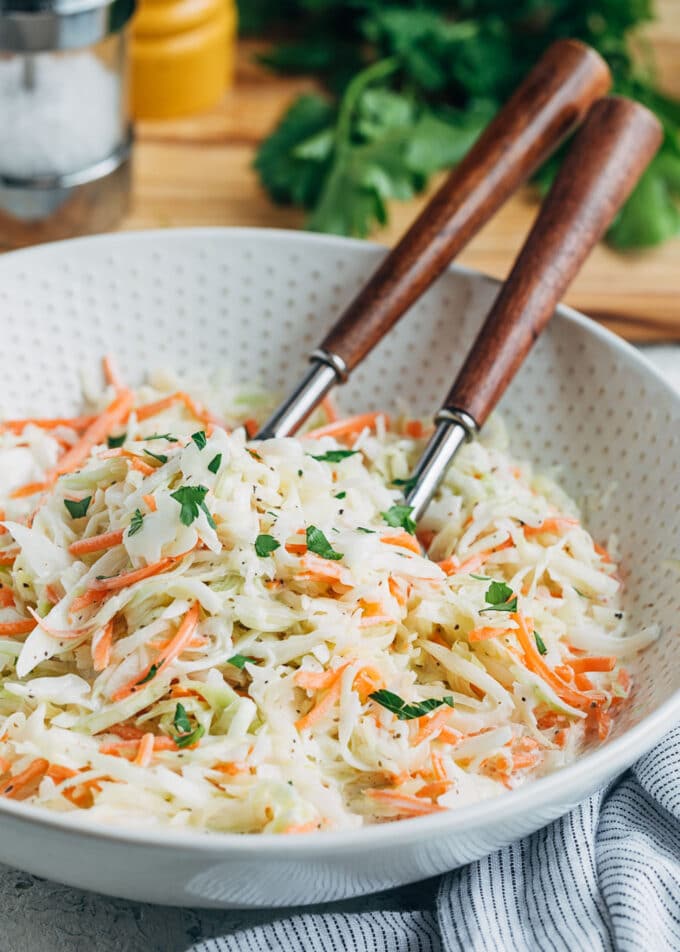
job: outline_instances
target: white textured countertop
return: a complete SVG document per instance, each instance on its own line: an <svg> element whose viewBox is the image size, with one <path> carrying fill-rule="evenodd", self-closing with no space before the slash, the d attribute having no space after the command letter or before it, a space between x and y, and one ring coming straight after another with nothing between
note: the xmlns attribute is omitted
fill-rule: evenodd
<svg viewBox="0 0 680 952"><path fill-rule="evenodd" d="M217 911L166 908L114 899L52 883L0 865L0 952L183 952L200 937L217 936L251 925L290 915L293 910ZM334 911L372 909L410 909L428 906L432 897L432 882L426 881L409 887L333 905ZM646 347L645 353L673 385L680 390L680 345Z"/></svg>

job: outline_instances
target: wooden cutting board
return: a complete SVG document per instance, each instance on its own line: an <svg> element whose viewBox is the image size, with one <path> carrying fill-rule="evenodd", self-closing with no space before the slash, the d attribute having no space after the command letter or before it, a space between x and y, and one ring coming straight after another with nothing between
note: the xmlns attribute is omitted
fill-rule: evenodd
<svg viewBox="0 0 680 952"><path fill-rule="evenodd" d="M273 205L261 189L251 165L257 143L272 129L281 113L296 94L315 88L310 80L274 77L253 63L254 44L241 45L236 88L226 95L222 103L207 114L180 120L138 123L132 210L120 227L129 229L207 225L239 225L286 228L301 228L304 219L297 210ZM632 340L680 340L680 237L659 248L635 254L617 254L602 244L594 253L567 298L567 302ZM480 234L460 259L464 264L499 277L505 275L536 211L536 202L529 189L514 198ZM680 4L675 0L662 0L656 4L660 17L648 34L657 54L662 82L666 90L680 97ZM427 198L426 194L409 203L392 203L389 226L374 235L376 240L391 245L406 228Z"/></svg>

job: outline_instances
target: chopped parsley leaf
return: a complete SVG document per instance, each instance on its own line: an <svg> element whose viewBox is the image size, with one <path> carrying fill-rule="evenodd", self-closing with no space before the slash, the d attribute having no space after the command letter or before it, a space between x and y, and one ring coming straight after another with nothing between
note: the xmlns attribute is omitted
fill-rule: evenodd
<svg viewBox="0 0 680 952"><path fill-rule="evenodd" d="M321 455L313 455L312 458L318 461L323 462L337 463L358 453L356 450L345 450L339 449L337 450L330 450Z"/></svg>
<svg viewBox="0 0 680 952"><path fill-rule="evenodd" d="M302 477L303 475L303 471L302 469L298 469L297 473L298 477Z"/></svg>
<svg viewBox="0 0 680 952"><path fill-rule="evenodd" d="M534 637L538 651L540 655L547 655L547 648L540 635L537 631L534 630Z"/></svg>
<svg viewBox="0 0 680 952"><path fill-rule="evenodd" d="M342 491L338 493L336 493L334 498L341 500L346 498L346 491Z"/></svg>
<svg viewBox="0 0 680 952"><path fill-rule="evenodd" d="M149 441L163 439L167 440L169 442L179 442L178 438L169 433L162 434L153 434L149 436L143 438L143 441Z"/></svg>
<svg viewBox="0 0 680 952"><path fill-rule="evenodd" d="M407 703L400 697L392 692L383 689L372 693L368 696L373 700L396 715L399 720L408 720L420 717L444 705L454 708L453 696L446 696L440 699L431 698L423 701L412 703Z"/></svg>
<svg viewBox="0 0 680 952"><path fill-rule="evenodd" d="M504 582L492 581L485 595L485 600L488 606L480 611L500 611L515 612L517 609L517 596L513 596L513 590Z"/></svg>
<svg viewBox="0 0 680 952"><path fill-rule="evenodd" d="M415 534L416 522L410 517L414 507L400 504L395 504L388 511L380 513L384 520L390 527L401 527L411 534Z"/></svg>
<svg viewBox="0 0 680 952"><path fill-rule="evenodd" d="M314 526L308 526L306 532L306 537L307 549L323 558L336 561L343 558L343 554L334 550L322 531Z"/></svg>
<svg viewBox="0 0 680 952"><path fill-rule="evenodd" d="M196 432L191 435L192 440L200 451L201 450L206 447L207 439L206 432L201 430Z"/></svg>
<svg viewBox="0 0 680 952"><path fill-rule="evenodd" d="M75 500L64 499L64 505L73 519L81 518L85 516L93 496L87 496L80 500L74 501Z"/></svg>
<svg viewBox="0 0 680 952"><path fill-rule="evenodd" d="M156 675L158 671L160 664L152 664L149 670L145 676L140 680L136 682L136 686L140 686L152 680Z"/></svg>
<svg viewBox="0 0 680 952"><path fill-rule="evenodd" d="M194 745L205 733L205 729L202 725L198 725L191 733L179 735L173 738L176 744L180 748L184 748Z"/></svg>
<svg viewBox="0 0 680 952"><path fill-rule="evenodd" d="M476 574L470 573L470 577L477 580L484 581L491 581L491 577L487 576L478 575Z"/></svg>
<svg viewBox="0 0 680 952"><path fill-rule="evenodd" d="M208 491L207 487L199 486L183 486L171 494L171 498L178 502L181 508L180 515L180 519L183 524L187 526L191 525L195 519L199 516L199 510L203 511L211 528L215 529L216 525L204 501Z"/></svg>
<svg viewBox="0 0 680 952"><path fill-rule="evenodd" d="M168 459L167 455L154 453L145 448L144 453L162 464L166 464Z"/></svg>
<svg viewBox="0 0 680 952"><path fill-rule="evenodd" d="M190 720L184 707L181 703L177 703L174 715L173 722L175 729L182 734L186 734L192 731Z"/></svg>
<svg viewBox="0 0 680 952"><path fill-rule="evenodd" d="M395 479L392 481L392 485L401 488L405 496L411 492L415 486L416 482L416 477L410 477L406 479Z"/></svg>
<svg viewBox="0 0 680 952"><path fill-rule="evenodd" d="M260 557L266 557L275 551L280 547L280 543L269 534L259 534L255 542L255 548L256 554Z"/></svg>
<svg viewBox="0 0 680 952"><path fill-rule="evenodd" d="M128 528L128 536L132 536L142 529L144 516L140 510L141 509L136 509L133 515Z"/></svg>
<svg viewBox="0 0 680 952"><path fill-rule="evenodd" d="M121 447L124 443L127 437L127 433L123 431L123 433L117 436L107 436L107 444L109 448L117 448Z"/></svg>
<svg viewBox="0 0 680 952"><path fill-rule="evenodd" d="M209 471L216 475L221 465L222 459L222 454L218 453L210 462L207 467Z"/></svg>
<svg viewBox="0 0 680 952"><path fill-rule="evenodd" d="M235 654L235 655L228 659L228 663L232 665L242 671L246 663L255 663L257 659L239 654Z"/></svg>
<svg viewBox="0 0 680 952"><path fill-rule="evenodd" d="M365 527L359 526L358 525L357 530L358 531L367 534L375 534L376 530L372 530Z"/></svg>

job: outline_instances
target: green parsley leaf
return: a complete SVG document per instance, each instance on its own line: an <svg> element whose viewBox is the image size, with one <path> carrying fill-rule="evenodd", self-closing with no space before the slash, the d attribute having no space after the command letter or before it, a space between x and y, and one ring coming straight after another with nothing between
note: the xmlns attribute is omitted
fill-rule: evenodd
<svg viewBox="0 0 680 952"><path fill-rule="evenodd" d="M144 453L162 464L166 464L168 459L167 455L154 453L145 448Z"/></svg>
<svg viewBox="0 0 680 952"><path fill-rule="evenodd" d="M341 500L346 498L347 493L345 492L347 491L342 491L338 493L336 493L334 498Z"/></svg>
<svg viewBox="0 0 680 952"><path fill-rule="evenodd" d="M196 432L191 435L192 440L200 451L201 450L206 447L207 439L206 432L201 430Z"/></svg>
<svg viewBox="0 0 680 952"><path fill-rule="evenodd" d="M490 607L486 607L480 611L502 611L513 612L517 610L517 596L513 596L513 590L504 582L492 581L485 595L485 600Z"/></svg>
<svg viewBox="0 0 680 952"><path fill-rule="evenodd" d="M491 577L479 575L471 573L470 572L470 577L476 580L483 581L490 581Z"/></svg>
<svg viewBox="0 0 680 952"><path fill-rule="evenodd" d="M158 664L152 664L149 670L145 676L140 680L136 682L136 686L140 686L152 680L156 675L159 669L160 665Z"/></svg>
<svg viewBox="0 0 680 952"><path fill-rule="evenodd" d="M412 490L415 486L416 482L416 477L412 477L405 479L394 479L391 484L402 489L404 496L407 496Z"/></svg>
<svg viewBox="0 0 680 952"><path fill-rule="evenodd" d="M314 526L308 526L306 532L306 541L308 550L324 558L331 560L339 560L343 558L343 554L335 551L321 530Z"/></svg>
<svg viewBox="0 0 680 952"><path fill-rule="evenodd" d="M141 530L143 523L144 516L140 510L141 509L136 509L131 519L128 529L128 536L132 536Z"/></svg>
<svg viewBox="0 0 680 952"><path fill-rule="evenodd" d="M198 725L191 733L179 735L173 738L176 744L180 748L184 748L189 747L196 743L205 733L205 729L202 725Z"/></svg>
<svg viewBox="0 0 680 952"><path fill-rule="evenodd" d="M242 671L246 663L256 663L256 659L246 656L240 654L236 654L228 659L228 663L232 665Z"/></svg>
<svg viewBox="0 0 680 952"><path fill-rule="evenodd" d="M255 542L255 548L256 554L260 557L266 557L275 551L280 547L280 543L269 534L259 534Z"/></svg>
<svg viewBox="0 0 680 952"><path fill-rule="evenodd" d="M174 714L173 723L176 731L182 734L186 734L192 731L191 723L184 706L178 702Z"/></svg>
<svg viewBox="0 0 680 952"><path fill-rule="evenodd" d="M218 453L209 463L207 469L214 474L216 474L221 466L222 458L222 454Z"/></svg>
<svg viewBox="0 0 680 952"><path fill-rule="evenodd" d="M406 505L396 504L391 507L388 511L380 513L384 520L390 527L401 527L411 534L415 534L416 523L411 517L414 508Z"/></svg>
<svg viewBox="0 0 680 952"><path fill-rule="evenodd" d="M352 450L330 450L321 455L313 455L312 458L318 461L325 462L336 463L341 461L358 453L358 451Z"/></svg>
<svg viewBox="0 0 680 952"><path fill-rule="evenodd" d="M454 701L452 696L446 696L440 699L433 698L413 703L408 703L394 693L384 689L369 694L370 698L396 715L399 720L408 720L420 717L444 705L454 708Z"/></svg>
<svg viewBox="0 0 680 952"><path fill-rule="evenodd" d="M547 655L547 648L540 635L535 629L534 632L534 636L537 648L540 655Z"/></svg>
<svg viewBox="0 0 680 952"><path fill-rule="evenodd" d="M81 518L85 516L93 496L87 496L80 500L76 501L64 499L64 505L73 519Z"/></svg>
<svg viewBox="0 0 680 952"><path fill-rule="evenodd" d="M179 442L178 438L169 433L165 433L163 434L153 434L149 436L142 438L144 442L145 441L151 441L155 440L164 439L170 442Z"/></svg>
<svg viewBox="0 0 680 952"><path fill-rule="evenodd" d="M358 531L367 534L375 534L376 530L372 530L365 527L359 526L358 525L357 530Z"/></svg>
<svg viewBox="0 0 680 952"><path fill-rule="evenodd" d="M180 519L183 524L188 526L192 524L199 514L199 510L203 511L211 528L215 529L216 525L204 501L208 491L207 487L199 486L183 486L169 495L179 503L181 508L180 515Z"/></svg>
<svg viewBox="0 0 680 952"><path fill-rule="evenodd" d="M117 436L107 436L107 444L109 448L119 448L124 444L127 437L127 433L125 432Z"/></svg>

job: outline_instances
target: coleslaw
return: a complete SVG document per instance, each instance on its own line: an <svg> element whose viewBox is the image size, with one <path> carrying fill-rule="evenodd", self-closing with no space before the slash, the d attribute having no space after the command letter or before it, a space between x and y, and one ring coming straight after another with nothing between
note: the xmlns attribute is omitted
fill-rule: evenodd
<svg viewBox="0 0 680 952"><path fill-rule="evenodd" d="M106 360L107 387L88 416L55 420L10 420L0 426L0 794L103 822L168 824L210 831L287 833L339 829L432 813L500 794L568 763L590 742L603 741L632 688L624 660L656 638L655 627L628 634L615 561L584 529L575 503L550 479L511 457L500 421L487 427L487 436L464 447L417 528L402 495L429 430L423 421L374 413L339 420L330 402L299 438L252 441L262 397L215 398L211 410L164 378L133 393Z"/></svg>

